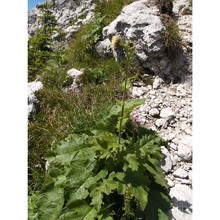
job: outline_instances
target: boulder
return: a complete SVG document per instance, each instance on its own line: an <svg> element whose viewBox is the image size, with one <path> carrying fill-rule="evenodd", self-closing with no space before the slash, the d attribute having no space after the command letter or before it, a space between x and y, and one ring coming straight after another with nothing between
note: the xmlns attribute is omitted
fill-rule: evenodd
<svg viewBox="0 0 220 220"><path fill-rule="evenodd" d="M83 71L75 69L76 68L74 68L70 69L68 72L67 70L67 75L68 75L73 78L73 83L67 88L64 90L70 91L68 90L74 91L78 91L81 86L82 86L81 80L82 74L83 76Z"/></svg>
<svg viewBox="0 0 220 220"><path fill-rule="evenodd" d="M124 7L120 15L113 21L107 26L103 30L103 36L104 40L108 39L111 41L113 36L119 36L126 41L129 40L133 42L135 46L135 49L138 62L145 70L159 76L167 81L180 82L184 82L189 78L187 74L191 73L191 57L187 55L187 52L184 46L172 57L167 54L167 50L166 46L164 42L164 35L165 27L161 20L160 15L160 11L154 3L149 5L147 1L143 1L139 0L141 1L136 1ZM105 55L105 49L103 46L103 51L98 52ZM181 20L179 22L180 28L182 23ZM179 30L184 32L184 27ZM159 86L154 86L156 90ZM191 36L186 34L189 38ZM117 60L119 60L117 56Z"/></svg>
<svg viewBox="0 0 220 220"><path fill-rule="evenodd" d="M107 56L112 56L113 54L111 46L111 42L107 37L105 40L101 41L96 44L96 50L100 55L104 57Z"/></svg>
<svg viewBox="0 0 220 220"><path fill-rule="evenodd" d="M191 220L192 218L192 190L189 186L182 184L175 184L175 186L171 188L170 193L171 199L173 203L174 207L172 208L170 212L170 217L171 215L172 219L181 220Z"/></svg>
<svg viewBox="0 0 220 220"><path fill-rule="evenodd" d="M38 101L34 93L37 91L42 89L43 87L43 86L42 82L38 81L36 81L28 83L28 119L29 119L35 115L37 111L37 105Z"/></svg>
<svg viewBox="0 0 220 220"><path fill-rule="evenodd" d="M165 46L161 40L163 36L164 27L158 15L159 11L156 6L148 7L141 1L136 1L131 4L124 7L120 15L109 25L103 29L103 35L104 39L108 38L111 42L112 37L116 35L120 36L124 39L133 41L135 44L136 53L139 60L145 66L151 69L158 69L154 67L156 63L158 63L157 59L154 57L161 58L165 55L163 54Z"/></svg>

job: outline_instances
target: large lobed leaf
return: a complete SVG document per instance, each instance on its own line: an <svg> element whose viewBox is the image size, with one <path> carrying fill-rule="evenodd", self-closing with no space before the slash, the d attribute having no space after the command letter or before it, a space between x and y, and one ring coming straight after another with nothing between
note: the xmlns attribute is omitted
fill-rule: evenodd
<svg viewBox="0 0 220 220"><path fill-rule="evenodd" d="M62 211L62 209L64 202L64 190L60 188L53 188L53 189L45 193L43 193L41 197L37 203L38 208L39 206L38 213L38 218L41 220L49 220L47 219L53 220L57 220Z"/></svg>
<svg viewBox="0 0 220 220"><path fill-rule="evenodd" d="M149 193L149 200L148 205L145 211L146 216L145 219L148 220L170 220L170 219L167 214L167 213L171 207L171 203L169 197L162 192L157 190L151 190Z"/></svg>
<svg viewBox="0 0 220 220"><path fill-rule="evenodd" d="M119 117L121 117L121 112L123 103L119 104L117 104L112 107L107 114L103 116L100 120L98 120L95 127L94 128L93 133L96 134L100 133L101 132L106 131L114 133L116 132L116 128L118 127L119 129ZM124 110L123 125L125 126L126 123L129 118L129 113L136 107L142 104L144 104L144 100L138 99L140 100L129 100L124 103Z"/></svg>

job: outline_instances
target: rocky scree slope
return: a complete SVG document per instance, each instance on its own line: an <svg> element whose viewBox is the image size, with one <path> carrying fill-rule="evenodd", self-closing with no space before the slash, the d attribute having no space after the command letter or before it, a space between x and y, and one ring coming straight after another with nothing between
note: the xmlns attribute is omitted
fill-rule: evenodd
<svg viewBox="0 0 220 220"><path fill-rule="evenodd" d="M165 158L161 165L165 172L169 184L171 188L170 193L174 206L170 212L171 219L188 220L192 219L192 25L191 27L192 16L190 12L192 8L188 0L177 0L173 1L173 5L172 16L178 26L182 40L181 47L171 55L167 53L167 48L164 39L164 33L166 28L161 17L161 10L156 3L159 1L147 0L138 0L123 8L122 12L113 22L103 29L103 40L96 45L97 52L102 56L114 56L119 59L120 54L111 47L111 42L112 36L118 35L125 40L130 40L134 42L138 64L144 68L146 77L151 76L152 83L147 83L144 81L138 81L134 83L131 93L132 97L137 99L142 98L146 100L145 104L135 109L132 113L132 117L138 122L158 132L160 136L167 140L169 144L168 148L162 147ZM55 1L49 0L48 3L54 5L54 13L61 28L67 33L66 40L79 29L81 23L88 21L93 16L92 9L96 6L90 1L75 1L61 0ZM38 7L29 13L29 34L32 35L38 26ZM87 14L85 20L79 18L84 11Z"/></svg>

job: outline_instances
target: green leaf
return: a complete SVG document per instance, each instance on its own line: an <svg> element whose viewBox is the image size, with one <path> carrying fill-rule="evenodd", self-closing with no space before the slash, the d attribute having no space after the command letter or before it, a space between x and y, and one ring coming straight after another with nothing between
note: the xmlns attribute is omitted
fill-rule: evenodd
<svg viewBox="0 0 220 220"><path fill-rule="evenodd" d="M108 217L103 220L114 220L112 217L108 216Z"/></svg>
<svg viewBox="0 0 220 220"><path fill-rule="evenodd" d="M135 190L135 197L137 200L140 207L142 211L146 208L148 201L148 194L147 190L145 190L142 186L138 186Z"/></svg>
<svg viewBox="0 0 220 220"><path fill-rule="evenodd" d="M91 191L91 187L89 186L92 186L98 182L100 180L104 180L108 174L108 171L103 169L103 170L100 171L96 176L88 178L86 182L84 184L85 187L90 189Z"/></svg>
<svg viewBox="0 0 220 220"><path fill-rule="evenodd" d="M149 162L148 162L143 165L146 167L147 171L151 173L154 178L155 182L160 185L166 188L167 190L169 187L169 186L166 179L165 180L165 175L163 171L160 167L157 167Z"/></svg>
<svg viewBox="0 0 220 220"><path fill-rule="evenodd" d="M49 171L49 175L52 177L56 177L60 175L61 175L62 171L61 170L57 168L54 168Z"/></svg>
<svg viewBox="0 0 220 220"><path fill-rule="evenodd" d="M34 220L38 219L37 207L36 202L38 201L39 197L40 196L36 193L34 194L33 194L29 196L28 197L28 220Z"/></svg>
<svg viewBox="0 0 220 220"><path fill-rule="evenodd" d="M98 212L101 208L101 205L105 203L102 201L103 197L103 193L98 190L100 189L97 189L93 191L92 192L90 195L92 198L91 206L92 204Z"/></svg>
<svg viewBox="0 0 220 220"><path fill-rule="evenodd" d="M90 195L92 199L91 205L95 205L94 206L98 212L101 208L101 205L104 204L103 201L103 194L109 195L113 190L117 189L118 186L116 181L115 181L111 179L104 179L103 182L99 182L95 188L91 191Z"/></svg>
<svg viewBox="0 0 220 220"><path fill-rule="evenodd" d="M97 217L97 212L93 207L87 214L86 216L81 219L84 220L91 220L95 219L96 215Z"/></svg>
<svg viewBox="0 0 220 220"><path fill-rule="evenodd" d="M131 183L133 187L134 186L139 186L146 185L146 187L149 187L150 186L152 182L150 177L146 173L146 168L142 166L139 166L139 170L135 171L130 170L132 169L127 169L125 173L126 173L125 180L126 183Z"/></svg>
<svg viewBox="0 0 220 220"><path fill-rule="evenodd" d="M58 186L65 186L66 182L67 184L67 179L65 175L60 175L55 181L55 187Z"/></svg>
<svg viewBox="0 0 220 220"><path fill-rule="evenodd" d="M87 198L86 197L90 194L89 193L87 189L86 190L83 184L82 186L72 192L71 192L69 197L70 197L67 203L67 206L72 206L72 204L79 200L83 200Z"/></svg>
<svg viewBox="0 0 220 220"><path fill-rule="evenodd" d="M56 156L46 157L44 158L51 164L57 164L64 165L64 164L68 165L74 161L76 161L80 159L87 160L91 160L96 156L90 148L91 146L90 141L87 135L78 135L74 134L70 136L64 141L62 141L60 145L54 150L54 152Z"/></svg>
<svg viewBox="0 0 220 220"><path fill-rule="evenodd" d="M128 168L131 168L132 171L137 171L138 169L139 164L137 160L137 156L134 154L127 154L125 157L125 159L128 163L128 165L129 163Z"/></svg>
<svg viewBox="0 0 220 220"><path fill-rule="evenodd" d="M168 220L170 219L167 215L166 213L171 209L171 205L170 198L163 193L163 192L156 190L150 190L149 194L148 203L146 210L146 219L161 220Z"/></svg>
<svg viewBox="0 0 220 220"><path fill-rule="evenodd" d="M82 149L88 147L88 144L86 144L89 136L85 134L80 135L76 134L71 134L66 140L61 142L61 143L55 150L56 153L59 154L63 154L71 152L71 153L77 150Z"/></svg>
<svg viewBox="0 0 220 220"><path fill-rule="evenodd" d="M115 129L117 124L118 124L119 117L121 117L122 106L118 104L116 104L97 122L92 133L95 134L106 131L110 132L115 133ZM123 121L124 119L126 123L127 121L127 119L130 118L129 115L130 111L134 109L136 107L145 103L145 101L140 99L138 100L129 100L124 103L124 114Z"/></svg>
<svg viewBox="0 0 220 220"><path fill-rule="evenodd" d="M50 219L51 220L57 220L59 215L61 214L62 209L64 202L64 193L63 189L59 188L54 188L54 189L48 192L44 193L37 203L39 219L44 220Z"/></svg>
<svg viewBox="0 0 220 220"><path fill-rule="evenodd" d="M116 183L118 184L117 191L119 195L124 195L125 193L126 188L126 184L119 182Z"/></svg>
<svg viewBox="0 0 220 220"><path fill-rule="evenodd" d="M121 86L122 90L126 90L126 91L130 89L132 86L132 84L128 78L126 81L126 88L125 85L125 81L123 82Z"/></svg>
<svg viewBox="0 0 220 220"><path fill-rule="evenodd" d="M69 181L68 187L72 188L76 188L81 186L86 180L87 179L91 176L91 172L92 172L96 164L95 162L91 162L86 160L87 161L79 160L72 163L72 166L67 168L68 172L67 173L67 178Z"/></svg>
<svg viewBox="0 0 220 220"><path fill-rule="evenodd" d="M76 202L74 208L71 209L63 213L58 219L59 220L91 220L95 219L96 213L97 213L95 209L91 208L85 201L81 201L77 203Z"/></svg>
<svg viewBox="0 0 220 220"><path fill-rule="evenodd" d="M99 121L98 120L95 126L93 131L91 131L95 134L97 134L104 131L113 132L114 132L116 124L117 124L118 119L118 115L121 111L121 106L119 105L115 105L106 113L105 114Z"/></svg>

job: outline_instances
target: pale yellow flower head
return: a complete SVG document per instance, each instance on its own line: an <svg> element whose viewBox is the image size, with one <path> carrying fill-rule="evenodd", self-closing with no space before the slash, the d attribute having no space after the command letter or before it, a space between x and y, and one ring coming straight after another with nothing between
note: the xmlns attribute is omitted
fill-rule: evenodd
<svg viewBox="0 0 220 220"><path fill-rule="evenodd" d="M112 45L113 49L114 49L118 48L120 41L120 36L116 35L117 36L113 36L112 39Z"/></svg>

